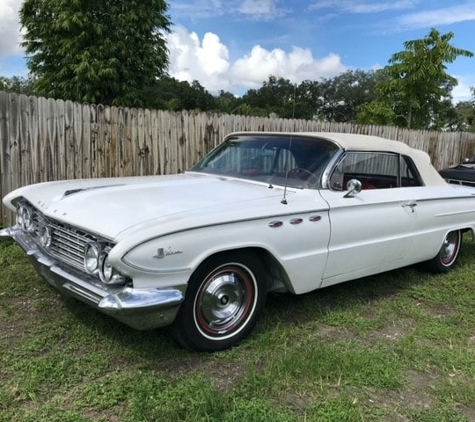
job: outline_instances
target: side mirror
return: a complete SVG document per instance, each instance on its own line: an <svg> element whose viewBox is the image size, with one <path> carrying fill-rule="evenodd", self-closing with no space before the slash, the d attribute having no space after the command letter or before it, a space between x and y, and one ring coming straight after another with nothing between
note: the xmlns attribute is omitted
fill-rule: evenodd
<svg viewBox="0 0 475 422"><path fill-rule="evenodd" d="M346 188L348 191L344 196L345 198L352 197L361 192L362 188L362 184L359 180L355 179L352 179L347 182Z"/></svg>

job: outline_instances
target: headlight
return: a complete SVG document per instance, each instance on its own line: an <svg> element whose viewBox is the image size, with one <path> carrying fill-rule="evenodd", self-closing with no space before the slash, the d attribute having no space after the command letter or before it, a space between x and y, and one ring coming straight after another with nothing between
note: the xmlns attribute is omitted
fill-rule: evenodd
<svg viewBox="0 0 475 422"><path fill-rule="evenodd" d="M34 231L34 225L32 211L29 207L23 204L22 204L18 206L17 211L17 222L20 227L25 231L30 232Z"/></svg>
<svg viewBox="0 0 475 422"><path fill-rule="evenodd" d="M99 268L99 261L101 249L99 244L95 243L88 243L85 249L85 253L84 264L85 269L89 274L93 274L97 272Z"/></svg>
<svg viewBox="0 0 475 422"><path fill-rule="evenodd" d="M100 264L100 272L101 280L105 283L107 283L111 281L113 274L113 268L109 260L108 254L105 252L101 255Z"/></svg>
<svg viewBox="0 0 475 422"><path fill-rule="evenodd" d="M126 282L126 278L117 272L114 267L110 263L108 254L108 250L101 252L99 263L99 274L102 282L106 284L122 284Z"/></svg>
<svg viewBox="0 0 475 422"><path fill-rule="evenodd" d="M46 248L48 248L51 244L52 237L51 234L51 229L47 226L39 226L38 229L38 233L40 240L41 245Z"/></svg>

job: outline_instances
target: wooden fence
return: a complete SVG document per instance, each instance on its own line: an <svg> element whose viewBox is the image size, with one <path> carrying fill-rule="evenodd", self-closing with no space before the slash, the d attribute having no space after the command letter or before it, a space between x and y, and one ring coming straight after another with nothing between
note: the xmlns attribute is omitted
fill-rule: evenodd
<svg viewBox="0 0 475 422"><path fill-rule="evenodd" d="M404 142L411 146L428 152L436 168L443 168L475 153L475 134L455 132L414 131L392 127L369 126L311 121L253 117L183 111L173 112L154 110L120 108L25 96L0 92L0 197L23 185L53 180L100 177L171 174L186 170L220 142L227 133L241 130L290 132L310 132L314 131L370 134ZM2 205L0 216L0 226L11 224L13 217Z"/></svg>

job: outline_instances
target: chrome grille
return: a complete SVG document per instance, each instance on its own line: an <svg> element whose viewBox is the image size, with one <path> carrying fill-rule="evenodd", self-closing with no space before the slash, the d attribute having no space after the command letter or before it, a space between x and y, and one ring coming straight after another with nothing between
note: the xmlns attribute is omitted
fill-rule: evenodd
<svg viewBox="0 0 475 422"><path fill-rule="evenodd" d="M46 252L53 257L84 272L84 257L86 244L92 241L99 241L98 237L72 226L66 225L54 220L44 217L42 213L35 209L33 216L36 226L48 226L51 230L51 243ZM42 244L39 241L39 235L37 232L33 234L38 244Z"/></svg>
<svg viewBox="0 0 475 422"><path fill-rule="evenodd" d="M470 181L454 179L446 179L448 183L455 184L459 184L461 185L475 187L475 183L474 181Z"/></svg>
<svg viewBox="0 0 475 422"><path fill-rule="evenodd" d="M51 230L52 234L51 244L49 248L51 255L79 269L84 270L84 253L87 243L96 239L85 232L72 228L67 227L53 221L49 221L48 224Z"/></svg>

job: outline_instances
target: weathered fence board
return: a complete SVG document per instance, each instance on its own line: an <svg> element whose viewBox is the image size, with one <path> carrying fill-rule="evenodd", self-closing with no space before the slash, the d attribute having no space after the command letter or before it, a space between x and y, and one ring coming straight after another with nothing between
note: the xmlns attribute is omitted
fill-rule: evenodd
<svg viewBox="0 0 475 422"><path fill-rule="evenodd" d="M463 158L475 155L475 134L455 132L449 133L425 131L414 131L393 127L372 126L300 120L190 112L170 112L158 110L131 109L76 103L0 92L0 197L23 185L53 180L101 177L171 174L186 170L200 160L206 153L219 144L225 135L231 132L244 130L286 132L292 131L305 132L314 131L356 133L375 135L404 142L411 146L428 152L435 167L439 169L458 162ZM10 224L14 216L2 206L0 217L0 226Z"/></svg>

